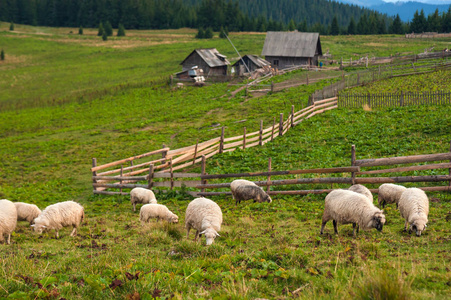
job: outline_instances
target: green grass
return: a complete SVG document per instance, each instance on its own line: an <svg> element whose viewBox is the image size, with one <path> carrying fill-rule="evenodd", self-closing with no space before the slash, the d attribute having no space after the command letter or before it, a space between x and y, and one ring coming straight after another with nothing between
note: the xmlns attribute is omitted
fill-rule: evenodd
<svg viewBox="0 0 451 300"><path fill-rule="evenodd" d="M0 245L0 298L21 299L134 299L254 299L305 299L384 298L386 294L395 299L446 299L451 291L450 253L449 249L451 198L449 193L428 193L431 203L428 228L420 238L402 232L404 223L394 206L385 208L387 222L383 232L361 231L354 240L351 225L339 226L339 236L334 235L332 224L327 224L324 236L319 234L324 195L294 196L276 196L272 204L244 203L236 207L230 196L213 198L222 208L224 220L220 236L211 247L204 247L205 240L196 244L186 239L183 227L185 209L192 197L183 194L157 193L157 199L180 217L180 224L153 223L142 227L127 197L93 196L90 175L91 158L95 156L100 164L157 149L164 143L172 148L187 146L220 135L214 124L226 125L226 137L240 134L246 125L248 132L258 130L260 120L269 125L280 112L288 114L294 104L297 111L306 105L308 96L326 83L298 87L258 98L245 97L243 93L230 97L233 88L224 84L176 90L160 85L147 86L143 83L178 70L181 59L196 46L215 47L233 57L233 49L223 50L224 41L217 39L205 43L178 36L191 34L190 30L127 32L127 38L138 44L126 49L113 48L109 45L98 45L94 30L83 37L67 34L68 29L39 28L16 25L17 33L6 32L6 22L0 25L0 42L15 47L5 49L7 55L25 56L30 61L0 64L2 75L9 84L16 78L17 85L0 89L0 101L17 101L23 104L0 111L0 198L36 203L42 208L56 202L73 199L85 206L86 218L77 237L71 238L67 228L60 233L61 239L55 241L53 232L38 236L30 232L28 224L20 223L12 237L12 245ZM266 170L268 157L272 158L273 170L350 166L352 144L356 145L358 159L449 152L451 120L451 108L430 106L379 109L370 111L338 109L308 119L289 131L285 136L265 145L215 156L207 161L207 172L211 174ZM265 35L237 34L232 39L240 49L261 49ZM77 56L81 57L90 52L99 63L89 79L69 82L91 73L88 65L78 66ZM175 36L183 40L178 43L147 46L140 43L152 37L169 41ZM157 51L163 62L150 71L139 63L152 64ZM325 188L320 185L280 186L280 189L302 189ZM342 50L354 48L354 37L343 37ZM134 70L118 70L127 64L119 61L125 54ZM399 37L377 37L388 44ZM431 175L448 174L444 170L421 173ZM407 41L404 48L416 50L412 41ZM21 47L14 34L20 34L25 47ZM117 86L130 76L129 86ZM408 77L413 87L419 77ZM330 37L322 37L323 44L334 40ZM383 51L367 45L366 51ZM48 53L56 45L55 55ZM49 93L40 98L40 90ZM82 45L76 39L87 39ZM72 99L73 92L81 97ZM188 171L199 171L197 166Z"/></svg>

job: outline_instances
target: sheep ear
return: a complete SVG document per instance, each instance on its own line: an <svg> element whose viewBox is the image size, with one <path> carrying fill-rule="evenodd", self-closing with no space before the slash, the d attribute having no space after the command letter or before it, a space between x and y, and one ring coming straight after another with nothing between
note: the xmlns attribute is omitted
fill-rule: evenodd
<svg viewBox="0 0 451 300"><path fill-rule="evenodd" d="M428 227L426 223L425 226L426 229Z"/></svg>
<svg viewBox="0 0 451 300"><path fill-rule="evenodd" d="M29 226L34 227L37 225L33 224Z"/></svg>
<svg viewBox="0 0 451 300"><path fill-rule="evenodd" d="M216 236L220 237L219 233L216 232Z"/></svg>
<svg viewBox="0 0 451 300"><path fill-rule="evenodd" d="M200 231L199 235L205 234L206 230L205 230L201 232Z"/></svg>

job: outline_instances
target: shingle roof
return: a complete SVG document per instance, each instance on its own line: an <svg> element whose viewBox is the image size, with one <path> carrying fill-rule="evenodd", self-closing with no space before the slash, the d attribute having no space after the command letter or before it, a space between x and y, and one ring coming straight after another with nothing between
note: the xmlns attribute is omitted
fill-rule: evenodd
<svg viewBox="0 0 451 300"><path fill-rule="evenodd" d="M209 67L216 67L229 65L231 63L225 58L227 57L221 54L220 54L216 48L211 48L207 49L196 49L187 56L184 61L181 62L181 65L195 52L207 63Z"/></svg>
<svg viewBox="0 0 451 300"><path fill-rule="evenodd" d="M256 66L260 68L267 65L270 65L270 63L264 59L259 57L260 56L254 55L245 55L244 57L243 55L243 60L246 57L248 57ZM241 59L237 61L233 66L235 66L241 63L242 63Z"/></svg>
<svg viewBox="0 0 451 300"><path fill-rule="evenodd" d="M316 48L318 48L319 55L322 55L321 44L320 45L319 33L293 32L275 32L271 31L267 33L262 53L262 56L273 56L296 57L311 57L315 56Z"/></svg>

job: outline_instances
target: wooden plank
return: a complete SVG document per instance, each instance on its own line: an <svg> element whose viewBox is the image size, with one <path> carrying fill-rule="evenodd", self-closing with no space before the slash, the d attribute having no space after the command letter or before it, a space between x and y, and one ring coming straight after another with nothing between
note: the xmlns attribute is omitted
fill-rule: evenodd
<svg viewBox="0 0 451 300"><path fill-rule="evenodd" d="M157 163L162 162L166 159L162 158L160 159L154 160L147 162L131 166L123 168L124 172L125 171L136 169L145 166L149 166L149 165ZM113 170L107 171L100 173L97 174L99 175L108 175L120 172L121 169L117 169Z"/></svg>
<svg viewBox="0 0 451 300"><path fill-rule="evenodd" d="M329 102L334 102L338 100L338 97L334 97L330 98L318 101L315 101L315 107L318 103L318 105L321 104Z"/></svg>
<svg viewBox="0 0 451 300"><path fill-rule="evenodd" d="M193 145L186 147L169 151L166 158L173 157L179 155L185 154L194 151L195 145ZM198 151L206 148L220 141L220 137L217 137L204 142L198 144Z"/></svg>
<svg viewBox="0 0 451 300"><path fill-rule="evenodd" d="M192 188L194 188L199 185L199 181L172 181L174 182L168 181L163 181L161 182L155 182L153 183L153 187L159 187L172 188L174 187L181 188L183 184L184 185L187 187Z"/></svg>
<svg viewBox="0 0 451 300"><path fill-rule="evenodd" d="M91 168L92 173L93 172L96 171L110 167L122 164L128 162L138 159L142 158L156 154L158 154L169 150L171 148L165 148L161 149L149 152L144 154L138 155L124 159L117 161L109 163L95 167Z"/></svg>
<svg viewBox="0 0 451 300"><path fill-rule="evenodd" d="M239 136L232 137L226 138L224 139L224 143L230 142L231 141L240 140L244 137L241 135Z"/></svg>
<svg viewBox="0 0 451 300"><path fill-rule="evenodd" d="M120 180L129 181L146 181L148 180L148 176L132 176L128 177L124 176L123 177L117 176L95 176L94 179L98 180L102 180L102 182L109 181L116 181Z"/></svg>
<svg viewBox="0 0 451 300"><path fill-rule="evenodd" d="M233 142L235 143L224 144L224 149L234 148L240 146L244 145L243 144L243 140L239 140L241 141Z"/></svg>
<svg viewBox="0 0 451 300"><path fill-rule="evenodd" d="M421 155L406 156L398 157L383 158L373 159L368 159L356 160L356 165L358 166L365 167L380 166L400 164L414 163L434 161L451 160L451 152L448 153L431 154Z"/></svg>
<svg viewBox="0 0 451 300"><path fill-rule="evenodd" d="M114 188L118 189L123 188L127 188L132 189L138 187L147 188L148 186L148 184L129 184L125 183L121 184L117 183L112 184L100 183L95 183L97 184L92 184L97 187Z"/></svg>
<svg viewBox="0 0 451 300"><path fill-rule="evenodd" d="M429 170L440 169L451 168L451 163L442 163L438 164L434 164L424 165L415 166L403 167L387 169L375 170L359 172L356 173L356 175L360 175L381 174L386 173L405 172L414 171L425 170Z"/></svg>
<svg viewBox="0 0 451 300"><path fill-rule="evenodd" d="M92 192L95 194L110 195L121 195L126 196L131 194L128 192L120 192L104 191L97 190Z"/></svg>
<svg viewBox="0 0 451 300"><path fill-rule="evenodd" d="M417 182L436 182L447 181L451 180L451 176L447 175L433 175L429 176L410 176L388 177L370 177L356 178L355 183L358 184L373 184L390 183L394 183Z"/></svg>
<svg viewBox="0 0 451 300"><path fill-rule="evenodd" d="M202 173L173 173L173 178L200 178L201 174ZM154 174L154 178L171 178L171 177L170 173L166 172L162 173L156 173Z"/></svg>

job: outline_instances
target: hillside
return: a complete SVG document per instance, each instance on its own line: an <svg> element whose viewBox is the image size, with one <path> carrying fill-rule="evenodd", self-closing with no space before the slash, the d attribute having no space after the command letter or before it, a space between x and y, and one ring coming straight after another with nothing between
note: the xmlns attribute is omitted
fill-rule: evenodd
<svg viewBox="0 0 451 300"><path fill-rule="evenodd" d="M180 217L180 224L154 223L143 226L126 196L92 196L90 167L93 156L103 163L156 149L165 144L173 148L186 146L218 135L217 124L225 125L230 135L241 133L245 125L249 131L257 130L261 119L268 125L281 112L287 114L293 104L297 109L307 104L309 94L329 83L324 81L254 98L243 93L231 98L231 92L238 87L225 83L196 88L174 89L163 83L168 75L180 69L179 62L195 47L216 47L231 58L234 51L224 40L197 41L191 30L163 31L129 31L126 38L101 42L94 29L87 30L86 36L79 37L68 32L75 29L19 26L13 34L6 29L8 24L2 23L0 27L0 43L5 46L6 58L0 65L0 103L8 109L0 109L0 198L37 203L40 208L59 201L74 200L84 205L86 217L77 237L69 237L70 228L60 230L60 239L55 239L53 231L39 235L30 232L28 223L20 222L11 239L12 245L0 244L2 267L0 299L244 299L267 298L334 299L363 298L380 290L389 292L394 298L415 299L441 299L450 294L449 250L451 198L449 193L428 193L430 200L429 228L419 238L401 231L405 223L393 204L385 209L387 221L382 232L363 230L353 239L351 225L339 225L339 235L334 235L332 224L327 224L324 235L319 235L324 195L274 197L271 204L247 201L236 206L230 197L213 197L222 209L224 221L220 233L212 246L206 247L204 237L196 245L192 231L188 241L184 228L185 210L192 197L185 194L156 192L159 203L164 204ZM287 134L264 146L217 155L207 161L207 173L220 173L266 170L269 156L275 170L348 166L350 162L350 146L356 145L358 159L391 156L448 152L451 133L451 106L426 106L377 109L336 109L309 119L290 130ZM433 41L414 41L395 36L382 36L363 44L354 37L324 37L321 42L336 56L366 53L379 55L393 51L419 51ZM239 51L259 53L265 36L257 33L242 33L231 36ZM417 77L425 84L424 78L411 76L404 79L414 88ZM450 41L433 40L442 47ZM200 167L194 166L188 170L197 173Z"/></svg>

